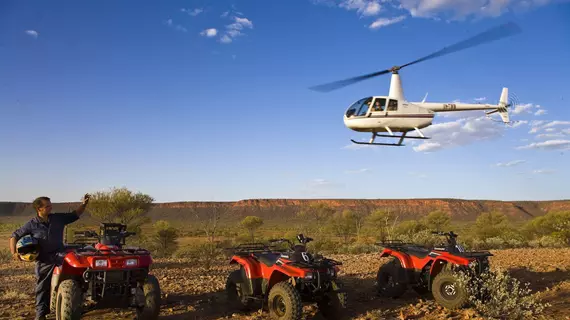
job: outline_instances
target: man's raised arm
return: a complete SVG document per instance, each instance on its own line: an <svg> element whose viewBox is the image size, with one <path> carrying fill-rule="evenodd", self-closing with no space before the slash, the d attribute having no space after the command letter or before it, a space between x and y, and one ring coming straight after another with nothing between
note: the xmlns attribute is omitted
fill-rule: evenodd
<svg viewBox="0 0 570 320"><path fill-rule="evenodd" d="M85 194L83 198L82 203L78 208L73 211L73 213L74 211L79 218L84 212L89 201L90 196L89 194Z"/></svg>

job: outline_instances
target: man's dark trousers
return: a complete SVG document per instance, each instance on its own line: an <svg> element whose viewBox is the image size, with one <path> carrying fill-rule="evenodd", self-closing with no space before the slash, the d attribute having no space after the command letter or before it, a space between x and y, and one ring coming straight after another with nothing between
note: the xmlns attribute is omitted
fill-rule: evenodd
<svg viewBox="0 0 570 320"><path fill-rule="evenodd" d="M50 263L36 262L35 273L37 278L36 291L36 317L43 316L47 315L50 311L50 302L51 280L53 272L55 268L56 264Z"/></svg>

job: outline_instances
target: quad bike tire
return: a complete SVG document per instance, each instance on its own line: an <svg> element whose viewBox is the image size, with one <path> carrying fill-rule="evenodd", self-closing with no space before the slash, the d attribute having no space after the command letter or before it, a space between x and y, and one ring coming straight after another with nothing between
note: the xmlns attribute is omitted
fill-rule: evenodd
<svg viewBox="0 0 570 320"><path fill-rule="evenodd" d="M323 300L320 300L317 304L319 310L325 319L347 319L346 313L348 301L348 295L344 288L343 283L337 280L331 282L331 291L327 292Z"/></svg>
<svg viewBox="0 0 570 320"><path fill-rule="evenodd" d="M251 309L253 304L253 300L247 299L243 289L244 284L244 280L242 269L231 272L226 281L225 287L228 304L231 309L237 309L243 311L247 311Z"/></svg>
<svg viewBox="0 0 570 320"><path fill-rule="evenodd" d="M380 296L393 298L397 298L401 296L406 292L407 288L406 272L404 268L402 268L400 261L396 258L387 263L381 266L378 271L376 279L377 283L377 291Z"/></svg>
<svg viewBox="0 0 570 320"><path fill-rule="evenodd" d="M82 314L83 300L83 294L79 283L72 279L66 279L61 282L57 290L55 311L57 320L80 320Z"/></svg>
<svg viewBox="0 0 570 320"><path fill-rule="evenodd" d="M468 301L468 294L465 288L459 286L456 278L453 272L448 269L443 269L434 279L432 285L432 294L437 303L450 310L455 310L460 309L466 306Z"/></svg>
<svg viewBox="0 0 570 320"><path fill-rule="evenodd" d="M159 282L157 278L153 275L148 275L148 276L143 286L143 290L145 298L145 305L141 308L137 308L136 313L136 320L153 320L158 319L161 303L161 291Z"/></svg>
<svg viewBox="0 0 570 320"><path fill-rule="evenodd" d="M281 281L275 284L270 290L268 300L268 306L270 317L277 320L297 320L301 319L302 313L302 307L303 307L300 295L294 287L288 282Z"/></svg>

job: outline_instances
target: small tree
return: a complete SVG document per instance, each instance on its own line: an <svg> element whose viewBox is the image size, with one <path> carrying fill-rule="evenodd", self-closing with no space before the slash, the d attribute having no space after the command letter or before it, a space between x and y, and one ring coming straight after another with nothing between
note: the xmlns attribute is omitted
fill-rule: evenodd
<svg viewBox="0 0 570 320"><path fill-rule="evenodd" d="M430 229L434 231L443 231L450 226L451 220L451 219L450 215L444 212L437 210L439 211L434 211L428 214L428 215L425 219L425 225Z"/></svg>
<svg viewBox="0 0 570 320"><path fill-rule="evenodd" d="M499 212L485 212L480 215L476 220L475 225L475 233L479 239L484 240L489 238L498 237L509 227L509 223L507 217L503 213Z"/></svg>
<svg viewBox="0 0 570 320"><path fill-rule="evenodd" d="M344 243L347 244L349 241L351 236L356 232L355 215L351 210L345 210L341 213L337 213L330 221L329 225L334 235L342 238Z"/></svg>
<svg viewBox="0 0 570 320"><path fill-rule="evenodd" d="M151 239L155 253L158 256L164 257L172 255L178 248L178 244L177 241L178 237L178 233L176 229L170 225L167 221L163 220L158 220L153 226L153 234Z"/></svg>
<svg viewBox="0 0 570 320"><path fill-rule="evenodd" d="M332 217L336 211L334 208L332 208L325 203L311 203L310 205L304 208L299 212L297 214L298 217L306 219L308 223L313 224L317 226L317 231L320 233L323 227L325 221Z"/></svg>
<svg viewBox="0 0 570 320"><path fill-rule="evenodd" d="M255 231L260 228L263 224L263 219L259 217L255 216L246 216L241 222L242 227L244 227L249 233L251 237L253 243L254 240L255 242Z"/></svg>
<svg viewBox="0 0 570 320"><path fill-rule="evenodd" d="M135 193L125 188L114 188L108 192L97 192L92 195L87 209L91 216L103 222L110 222L126 224L130 230L140 233L140 226L145 223L150 222L150 218L146 216L152 207L154 199L149 195L141 193Z"/></svg>
<svg viewBox="0 0 570 320"><path fill-rule="evenodd" d="M399 217L392 212L381 210L375 210L366 218L367 226L372 233L378 235L379 239L383 241L393 236L396 225Z"/></svg>

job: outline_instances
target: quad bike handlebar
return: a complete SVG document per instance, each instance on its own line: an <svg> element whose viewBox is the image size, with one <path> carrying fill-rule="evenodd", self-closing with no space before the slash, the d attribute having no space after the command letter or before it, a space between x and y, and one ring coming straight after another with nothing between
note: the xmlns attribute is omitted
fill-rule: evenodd
<svg viewBox="0 0 570 320"><path fill-rule="evenodd" d="M457 244L456 238L459 236L452 231L448 232L436 231L432 231L432 234L440 235L441 236L445 236L447 241L450 246L455 247Z"/></svg>

